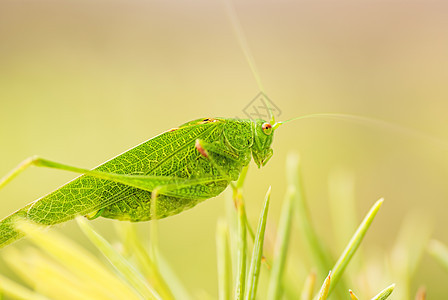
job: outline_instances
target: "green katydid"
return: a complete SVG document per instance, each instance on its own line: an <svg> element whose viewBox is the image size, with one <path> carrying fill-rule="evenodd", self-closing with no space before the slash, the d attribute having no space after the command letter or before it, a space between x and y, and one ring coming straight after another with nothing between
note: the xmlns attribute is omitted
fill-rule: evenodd
<svg viewBox="0 0 448 300"><path fill-rule="evenodd" d="M205 118L192 121L157 136L127 151L92 170L74 167L35 157L25 161L0 181L0 188L29 166L34 165L76 172L84 174L61 187L55 191L31 203L2 220L0 224L0 247L5 246L23 235L14 229L14 220L20 217L45 225L52 225L70 220L80 215L86 215L92 218L100 216L119 220L142 221L174 215L194 206L204 200L218 195L233 181L237 179L243 167L248 165L252 157L259 167L265 165L273 153L271 146L274 130L282 123L271 123L260 120L249 120L214 118ZM153 217L150 202L157 193L156 209L157 215Z"/></svg>

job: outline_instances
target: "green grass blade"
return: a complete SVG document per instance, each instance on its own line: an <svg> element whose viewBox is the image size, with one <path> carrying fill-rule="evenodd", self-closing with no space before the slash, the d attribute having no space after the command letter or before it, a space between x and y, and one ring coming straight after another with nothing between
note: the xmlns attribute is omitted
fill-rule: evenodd
<svg viewBox="0 0 448 300"><path fill-rule="evenodd" d="M301 300L312 300L312 297L314 292L314 288L316 280L316 274L313 270L307 277L301 294Z"/></svg>
<svg viewBox="0 0 448 300"><path fill-rule="evenodd" d="M239 189L236 189L236 194L234 198L237 206L238 222L238 275L236 285L235 295L235 299L241 299L244 297L246 281L246 268L247 252L246 231L246 219L245 214L244 203L243 198Z"/></svg>
<svg viewBox="0 0 448 300"><path fill-rule="evenodd" d="M284 273L287 251L289 243L292 220L293 202L295 192L293 187L289 186L285 201L283 205L280 220L276 241L274 247L274 255L270 277L267 299L272 300L281 298L282 284L282 277Z"/></svg>
<svg viewBox="0 0 448 300"><path fill-rule="evenodd" d="M5 295L11 297L15 299L32 300L49 300L49 299L30 290L20 285L6 277L2 275L0 275L0 289L3 293Z"/></svg>
<svg viewBox="0 0 448 300"><path fill-rule="evenodd" d="M35 225L25 221L19 221L16 226L18 230L26 234L36 245L54 258L68 270L80 278L94 283L103 287L107 287L109 294L109 298L132 299L139 299L133 288L126 281L112 273L101 265L96 258L85 250L66 238L53 232L43 232L40 226Z"/></svg>
<svg viewBox="0 0 448 300"><path fill-rule="evenodd" d="M247 175L249 166L244 166L240 174L236 184L236 188L239 190L243 187L244 183L245 180Z"/></svg>
<svg viewBox="0 0 448 300"><path fill-rule="evenodd" d="M265 203L259 219L259 222L255 239L252 257L249 274L249 285L248 290L246 295L246 299L252 300L256 298L256 295L259 277L260 271L261 262L263 254L263 248L265 231L270 199L271 193L271 187L269 187L265 197Z"/></svg>
<svg viewBox="0 0 448 300"><path fill-rule="evenodd" d="M233 191L233 200L235 205L237 209L237 253L237 275L235 293L235 299L241 299L244 297L246 281L246 271L247 249L247 243L246 238L247 230L247 226L246 222L247 218L245 211L244 199L241 190L244 184L245 179L248 171L248 166L245 166L242 170L238 179L236 185L232 185Z"/></svg>
<svg viewBox="0 0 448 300"><path fill-rule="evenodd" d="M385 300L390 296L394 289L395 288L395 284L392 284L383 290L378 294L374 297L373 296L372 300Z"/></svg>
<svg viewBox="0 0 448 300"><path fill-rule="evenodd" d="M437 240L431 240L428 246L428 251L445 270L448 271L448 247L439 241Z"/></svg>
<svg viewBox="0 0 448 300"><path fill-rule="evenodd" d="M154 289L148 285L144 280L141 275L129 262L125 260L123 256L116 251L112 246L91 227L83 217L79 217L76 219L81 229L90 240L103 254L120 274L124 276L135 289L140 294L146 299L161 299Z"/></svg>
<svg viewBox="0 0 448 300"><path fill-rule="evenodd" d="M230 279L231 271L232 265L231 267L229 248L229 231L227 223L223 220L219 220L217 226L216 240L217 246L218 282L218 294L220 300L225 300L230 299L231 287Z"/></svg>
<svg viewBox="0 0 448 300"><path fill-rule="evenodd" d="M330 271L328 275L325 279L319 292L317 298L319 300L326 300L329 294L330 285L332 276L331 271Z"/></svg>
<svg viewBox="0 0 448 300"><path fill-rule="evenodd" d="M249 166L247 166L243 168L241 173L236 184L236 190L241 190L244 184L245 179L247 175L248 169ZM255 234L249 222L248 221L246 212L244 211L245 222L247 231L249 234L253 242L255 241ZM244 209L245 211L245 206Z"/></svg>
<svg viewBox="0 0 448 300"><path fill-rule="evenodd" d="M138 236L135 225L136 224L124 222L118 222L116 228L124 247L124 255L128 257L133 256L136 258L137 265L147 280L155 289L162 299L175 299L168 285L162 275L157 265L153 261L142 243L142 239Z"/></svg>
<svg viewBox="0 0 448 300"><path fill-rule="evenodd" d="M367 231L376 215L384 200L380 199L374 204L358 228L346 247L336 263L332 271L332 284L329 293L334 289L341 277L346 267L355 253L364 237Z"/></svg>
<svg viewBox="0 0 448 300"><path fill-rule="evenodd" d="M255 234L247 218L247 215L245 211L244 214L246 219L245 220L247 231L248 232L250 237L253 243L254 241L255 243Z"/></svg>
<svg viewBox="0 0 448 300"><path fill-rule="evenodd" d="M232 287L236 285L235 280L236 282L236 275L238 271L237 255L238 249L238 236L237 232L238 222L238 215L235 208L235 201L233 197L232 193L229 189L225 194L226 202L225 206L226 216L226 221L228 230L229 238L228 242L229 244L229 249L231 269L231 275L232 273L231 282Z"/></svg>
<svg viewBox="0 0 448 300"><path fill-rule="evenodd" d="M351 289L350 291L349 289L349 295L350 293L351 300L358 300L358 298Z"/></svg>

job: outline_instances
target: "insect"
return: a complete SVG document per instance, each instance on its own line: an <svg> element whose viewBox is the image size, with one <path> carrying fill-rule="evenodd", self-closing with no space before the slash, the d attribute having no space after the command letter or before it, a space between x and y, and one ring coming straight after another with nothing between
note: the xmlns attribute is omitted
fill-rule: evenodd
<svg viewBox="0 0 448 300"><path fill-rule="evenodd" d="M263 120L249 120L214 118L204 118L189 122L159 135L123 153L92 170L78 168L35 157L27 160L0 181L0 188L29 166L34 165L84 173L55 191L34 201L1 221L0 226L0 248L22 237L22 234L14 229L14 221L19 217L44 225L52 225L70 220L80 215L85 215L90 218L102 217L136 222L162 218L177 214L195 205L204 200L218 195L233 181L237 179L243 167L247 166L252 158L259 167L264 166L274 153L271 147L274 130L282 123L270 123ZM151 210L151 201L156 200L155 210Z"/></svg>

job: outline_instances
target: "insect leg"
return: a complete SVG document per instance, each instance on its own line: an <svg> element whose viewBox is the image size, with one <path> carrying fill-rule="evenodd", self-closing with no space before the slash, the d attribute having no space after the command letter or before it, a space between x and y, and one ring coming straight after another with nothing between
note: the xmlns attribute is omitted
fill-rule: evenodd
<svg viewBox="0 0 448 300"><path fill-rule="evenodd" d="M11 181L19 174L30 166L33 165L33 160L34 162L35 157L32 157L28 158L22 162L7 174L3 177L0 180L0 189L4 187L5 185Z"/></svg>
<svg viewBox="0 0 448 300"><path fill-rule="evenodd" d="M62 164L44 159L37 156L33 156L28 158L23 161L16 167L6 175L0 179L0 189L2 188L11 181L18 175L27 169L31 166L54 168L62 170L70 171L78 173L85 173L90 172L90 170L74 167Z"/></svg>
<svg viewBox="0 0 448 300"><path fill-rule="evenodd" d="M210 157L208 157L208 152L210 152L221 155L225 157L233 160L237 160L239 159L239 155L225 147L212 143L208 143L202 140L197 139L196 142L195 146L200 153L205 157L210 159Z"/></svg>
<svg viewBox="0 0 448 300"><path fill-rule="evenodd" d="M164 176L134 175L121 174L109 173L95 170L91 170L72 166L44 159L37 156L33 156L25 160L0 180L0 189L29 167L32 166L52 168L62 170L69 171L81 174L85 174L91 176L120 183L148 191L152 191L155 187L175 182L180 179L174 177Z"/></svg>
<svg viewBox="0 0 448 300"><path fill-rule="evenodd" d="M226 147L212 143L208 143L202 140L197 139L195 145L196 149L201 153L201 155L208 159L213 166L217 169L219 173L223 176L229 177L229 174L217 163L213 157L213 155L208 155L211 153L220 155L237 162L242 166L246 166L249 161L247 161L238 153ZM233 182L229 182L231 186L234 190L236 187ZM234 177L233 180L237 180Z"/></svg>

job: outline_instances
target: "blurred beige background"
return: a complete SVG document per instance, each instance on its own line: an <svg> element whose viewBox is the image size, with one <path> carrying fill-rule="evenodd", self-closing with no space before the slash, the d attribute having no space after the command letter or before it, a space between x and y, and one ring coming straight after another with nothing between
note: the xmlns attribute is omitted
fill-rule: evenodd
<svg viewBox="0 0 448 300"><path fill-rule="evenodd" d="M273 194L270 222L276 225L285 191L285 158L288 152L297 151L301 155L306 192L314 222L329 245L333 238L326 228L328 220L328 176L342 168L355 177L357 216L351 216L359 222L373 202L383 196L386 200L362 247L378 256L391 250L402 222L410 212L415 212L415 222L431 222L434 237L447 243L448 153L448 3L441 1L235 1L234 6L251 50L267 95L282 111L281 120L312 113L337 112L368 116L390 122L416 132L339 120L313 119L298 121L279 128L275 135L274 156L266 167L258 170L253 163L247 179L246 194L249 217L255 224L267 186L272 184ZM92 167L129 148L166 130L198 117L244 117L242 110L258 93L258 87L235 36L221 1L2 1L0 8L0 174L4 174L25 158L33 154L82 167ZM194 209L160 222L162 251L194 294L201 289L216 295L215 221L223 215L225 196L207 201ZM0 215L4 216L71 179L73 175L51 170L34 169L28 171L0 192ZM425 255L413 283L414 292L423 283L432 296L447 294L445 283L448 277L432 259ZM113 221L101 219L93 222L99 230L112 239ZM85 243L75 224L67 224L62 231Z"/></svg>

